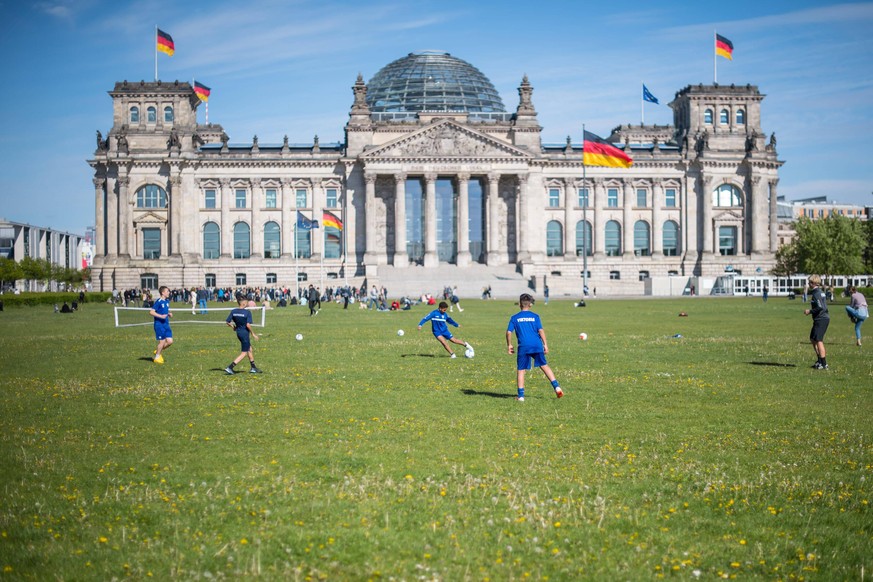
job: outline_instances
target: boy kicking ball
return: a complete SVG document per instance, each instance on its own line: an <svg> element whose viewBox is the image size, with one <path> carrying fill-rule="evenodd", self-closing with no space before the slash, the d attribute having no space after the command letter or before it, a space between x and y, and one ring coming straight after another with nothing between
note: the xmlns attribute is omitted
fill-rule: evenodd
<svg viewBox="0 0 873 582"><path fill-rule="evenodd" d="M519 303L521 311L510 318L506 335L508 353L513 355L512 333L516 334L518 344L517 355L517 401L524 402L525 372L531 368L531 359L536 367L540 367L554 389L555 395L559 398L563 397L563 392L554 374L548 365L545 356L548 352L548 346L545 333L539 316L530 310L533 300L532 296L526 293L520 296Z"/></svg>
<svg viewBox="0 0 873 582"><path fill-rule="evenodd" d="M251 312L245 306L249 303L245 295L237 294L238 307L233 309L226 320L227 325L235 330L241 345L241 351L237 358L224 370L228 375L233 375L235 366L241 362L247 356L251 365L250 373L261 373L261 370L256 367L252 350L250 336L257 341L259 338L252 328L252 324L253 320Z"/></svg>
<svg viewBox="0 0 873 582"><path fill-rule="evenodd" d="M454 337L448 329L447 324L460 328L460 325L447 315L448 304L444 301L439 303L438 308L427 315L419 322L418 327L419 332L422 328L423 324L430 320L432 324L432 332L434 336L442 345L449 354L451 358L456 358L456 355L448 344L450 342L458 345L462 345L471 350L472 346L468 343L464 341Z"/></svg>

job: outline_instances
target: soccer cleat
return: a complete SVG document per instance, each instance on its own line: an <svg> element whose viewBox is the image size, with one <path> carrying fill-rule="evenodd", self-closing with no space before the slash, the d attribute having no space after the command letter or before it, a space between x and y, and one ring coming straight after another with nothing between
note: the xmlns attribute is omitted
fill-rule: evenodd
<svg viewBox="0 0 873 582"><path fill-rule="evenodd" d="M522 396L523 397L518 397L515 399L519 402L524 402L525 400L526 399Z"/></svg>
<svg viewBox="0 0 873 582"><path fill-rule="evenodd" d="M822 364L821 362L817 362L811 367L814 369L821 370L825 370L829 369L827 364Z"/></svg>
<svg viewBox="0 0 873 582"><path fill-rule="evenodd" d="M256 367L252 367L250 370L250 373L254 374L263 373L261 372L263 371Z"/></svg>
<svg viewBox="0 0 873 582"><path fill-rule="evenodd" d="M453 359L455 359L457 357L456 354L452 353L450 357Z"/></svg>
<svg viewBox="0 0 873 582"><path fill-rule="evenodd" d="M224 369L224 370L226 374L231 375L235 374L234 370L229 366Z"/></svg>
<svg viewBox="0 0 873 582"><path fill-rule="evenodd" d="M556 387L555 389L555 393L557 398L562 398L564 394L561 388L560 387Z"/></svg>
<svg viewBox="0 0 873 582"><path fill-rule="evenodd" d="M153 361L158 364L164 364L165 362L162 356L163 355L157 355L154 359Z"/></svg>

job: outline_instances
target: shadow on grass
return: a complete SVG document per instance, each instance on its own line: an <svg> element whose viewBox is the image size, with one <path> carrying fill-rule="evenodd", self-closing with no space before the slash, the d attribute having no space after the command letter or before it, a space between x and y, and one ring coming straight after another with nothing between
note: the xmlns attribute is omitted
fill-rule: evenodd
<svg viewBox="0 0 873 582"><path fill-rule="evenodd" d="M437 357L433 354L401 354L401 357L421 357L434 358Z"/></svg>
<svg viewBox="0 0 873 582"><path fill-rule="evenodd" d="M491 392L489 391L478 391L470 389L462 389L461 392L466 395L471 396L486 396L494 398L508 398L515 399L516 395L512 394Z"/></svg>
<svg viewBox="0 0 873 582"><path fill-rule="evenodd" d="M751 365L762 366L781 367L792 368L798 367L794 364L788 364L772 362L759 362L753 361L751 362L747 362Z"/></svg>

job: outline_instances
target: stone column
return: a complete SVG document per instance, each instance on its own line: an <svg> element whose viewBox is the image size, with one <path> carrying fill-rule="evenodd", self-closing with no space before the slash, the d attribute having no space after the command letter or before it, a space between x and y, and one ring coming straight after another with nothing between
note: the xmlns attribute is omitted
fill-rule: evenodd
<svg viewBox="0 0 873 582"><path fill-rule="evenodd" d="M424 239L425 244L424 261L424 267L436 267L439 263L439 258L437 250L436 215L436 186L437 174L433 173L429 173L424 176L426 181L425 204Z"/></svg>
<svg viewBox="0 0 873 582"><path fill-rule="evenodd" d="M501 252L499 248L500 221L499 216L499 187L500 175L496 173L492 173L487 175L488 187L487 201L488 213L486 228L487 228L487 256L486 261L488 265L494 265L501 264Z"/></svg>
<svg viewBox="0 0 873 582"><path fill-rule="evenodd" d="M318 222L319 228L311 230L312 243L312 249L311 262L320 262L322 258L324 250L324 228L322 224L322 218L325 195L324 187L321 178L314 178L312 181L312 207L313 213L312 220Z"/></svg>
<svg viewBox="0 0 873 582"><path fill-rule="evenodd" d="M623 192L622 198L623 200L623 216L622 220L623 224L622 231L622 253L623 257L634 257L634 229L632 211L634 204L634 191L633 186L630 180L624 179L622 188Z"/></svg>
<svg viewBox="0 0 873 582"><path fill-rule="evenodd" d="M777 206L777 191L778 179L769 180L769 248L770 252L775 253L778 249L778 229Z"/></svg>
<svg viewBox="0 0 873 582"><path fill-rule="evenodd" d="M251 256L254 258L262 258L264 250L263 247L263 227L261 224L261 208L263 197L263 193L262 182L260 178L255 178L251 180L251 219L250 223L251 229Z"/></svg>
<svg viewBox="0 0 873 582"><path fill-rule="evenodd" d="M232 205L232 200L231 181L225 178L220 180L221 196L221 222L220 243L221 257L232 258L233 254L233 240L231 211Z"/></svg>
<svg viewBox="0 0 873 582"><path fill-rule="evenodd" d="M529 211L528 174L518 174L517 208L518 224L517 240L518 248L518 261L525 261L530 259L529 226Z"/></svg>
<svg viewBox="0 0 873 582"><path fill-rule="evenodd" d="M95 248L95 257L101 257L105 255L106 251L106 245L104 229L105 199L104 201L106 180L104 177L94 177L93 182L95 189L95 208L96 212L95 221L95 238L94 242Z"/></svg>
<svg viewBox="0 0 873 582"><path fill-rule="evenodd" d="M366 173L364 177L365 179L365 243L366 247L364 260L369 265L374 265L376 262L376 231L375 208L375 187L377 175L373 173Z"/></svg>
<svg viewBox="0 0 873 582"><path fill-rule="evenodd" d="M171 177L170 177L169 212L167 249L168 255L177 256L181 254L182 207L182 196L181 177L178 168L173 168Z"/></svg>
<svg viewBox="0 0 873 582"><path fill-rule="evenodd" d="M130 179L126 171L118 178L118 220L117 224L118 228L118 256L130 258L131 252L131 248L135 248L132 239L136 240L133 231L131 206L135 203L130 199L129 190Z"/></svg>
<svg viewBox="0 0 873 582"><path fill-rule="evenodd" d="M706 256L711 255L715 252L713 240L714 234L713 219L712 196L712 190L713 178L710 176L702 176L700 181L701 187L701 191L698 199L702 208L698 209L698 215L702 219L701 223L703 246L702 253Z"/></svg>
<svg viewBox="0 0 873 582"><path fill-rule="evenodd" d="M574 184L572 179L566 179L563 184L564 196L564 261L576 261L575 226L573 218L574 214L573 210L575 206Z"/></svg>
<svg viewBox="0 0 873 582"><path fill-rule="evenodd" d="M291 180L285 177L281 182L279 195L281 212L280 216L281 250L281 255L285 257L289 256L293 257L294 249L294 242L296 219L296 212L295 205L290 203L294 193Z"/></svg>
<svg viewBox="0 0 873 582"><path fill-rule="evenodd" d="M394 226L395 244L395 250L393 264L396 267L407 267L409 263L407 248L406 211L405 188L406 174L402 173L394 173L395 185L395 203L394 208L395 222Z"/></svg>
<svg viewBox="0 0 873 582"><path fill-rule="evenodd" d="M458 249L456 262L458 267L465 267L469 265L471 261L471 255L469 249L469 187L470 173L459 173L457 179L459 188L458 209L457 218L458 222L457 226L458 238L457 236Z"/></svg>
<svg viewBox="0 0 873 582"><path fill-rule="evenodd" d="M114 188L110 188L107 194L107 223L106 227L107 233L107 257L117 258L118 250L118 195L116 191L119 187L117 177L113 184Z"/></svg>
<svg viewBox="0 0 873 582"><path fill-rule="evenodd" d="M652 196L652 223L651 227L652 245L652 256L660 256L663 254L663 230L662 207L664 203L663 194L663 187L660 181L656 181L653 185Z"/></svg>
<svg viewBox="0 0 873 582"><path fill-rule="evenodd" d="M598 178L594 180L593 196L594 216L592 227L593 235L594 257L602 259L605 255L605 224L603 216L603 209L606 202L605 197L606 195L605 186L602 179Z"/></svg>

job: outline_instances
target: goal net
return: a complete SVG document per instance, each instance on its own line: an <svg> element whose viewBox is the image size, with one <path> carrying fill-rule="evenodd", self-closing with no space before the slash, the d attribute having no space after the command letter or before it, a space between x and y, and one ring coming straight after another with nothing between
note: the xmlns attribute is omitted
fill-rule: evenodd
<svg viewBox="0 0 873 582"><path fill-rule="evenodd" d="M204 309L198 308L192 310L190 306L186 308L175 308L171 306L170 311L171 315L170 324L174 326L178 324L225 324L228 316L234 308L228 307L209 307ZM125 307L118 306L114 307L115 327L147 326L153 324L154 318L149 315L150 308ZM266 322L266 314L267 308L262 306L246 308L252 312L254 327L264 327Z"/></svg>

